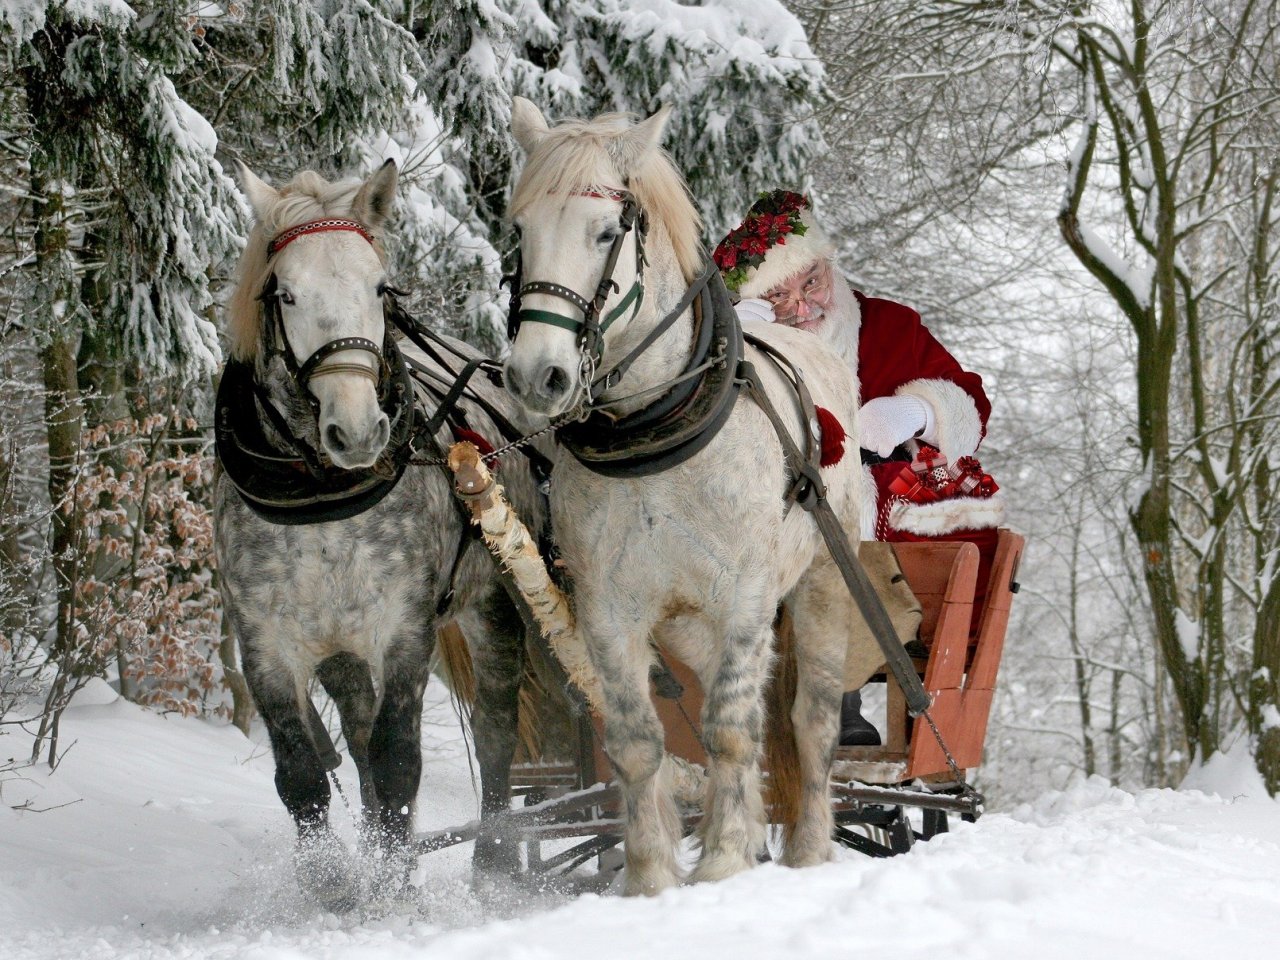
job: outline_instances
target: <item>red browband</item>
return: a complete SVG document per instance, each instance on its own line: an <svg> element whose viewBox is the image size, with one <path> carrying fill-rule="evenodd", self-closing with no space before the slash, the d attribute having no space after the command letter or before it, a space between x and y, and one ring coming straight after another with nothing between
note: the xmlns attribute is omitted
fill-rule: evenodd
<svg viewBox="0 0 1280 960"><path fill-rule="evenodd" d="M587 190L579 191L574 195L593 198L606 199L622 203L626 201L628 194L626 191L609 188L601 188L597 190Z"/></svg>
<svg viewBox="0 0 1280 960"><path fill-rule="evenodd" d="M357 221L344 218L324 218L305 222L285 230L272 239L267 248L268 256L273 256L291 242L301 236L314 233L338 231L346 231L358 233L371 244L376 241L366 226Z"/></svg>

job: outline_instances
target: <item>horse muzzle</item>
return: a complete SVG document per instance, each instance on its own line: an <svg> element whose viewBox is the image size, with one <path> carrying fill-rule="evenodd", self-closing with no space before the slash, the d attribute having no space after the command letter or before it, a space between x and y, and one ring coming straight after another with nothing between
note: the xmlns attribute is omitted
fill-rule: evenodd
<svg viewBox="0 0 1280 960"><path fill-rule="evenodd" d="M322 401L318 425L321 445L333 464L339 468L351 470L368 468L376 462L390 440L390 418L379 406L371 384L366 381L343 385L348 389L336 390Z"/></svg>
<svg viewBox="0 0 1280 960"><path fill-rule="evenodd" d="M517 363L514 359L509 359L505 367L504 378L508 390L516 400L530 412L551 416L555 416L567 410L573 401L578 386L575 372L556 362L544 361L526 365Z"/></svg>

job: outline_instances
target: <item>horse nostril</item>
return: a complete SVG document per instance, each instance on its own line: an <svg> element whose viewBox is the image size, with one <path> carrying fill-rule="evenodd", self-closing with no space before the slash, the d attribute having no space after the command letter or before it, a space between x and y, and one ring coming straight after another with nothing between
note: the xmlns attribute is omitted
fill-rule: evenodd
<svg viewBox="0 0 1280 960"><path fill-rule="evenodd" d="M504 381L508 389L514 396L519 397L525 395L526 385L523 377L518 368L509 365L504 368L503 375Z"/></svg>
<svg viewBox="0 0 1280 960"><path fill-rule="evenodd" d="M339 453L344 453L347 449L347 445L343 431L337 424L331 424L324 429L324 436L325 442L331 451Z"/></svg>
<svg viewBox="0 0 1280 960"><path fill-rule="evenodd" d="M559 366L551 366L547 371L543 380L542 391L543 395L549 398L556 398L566 392L569 386L569 377L567 372Z"/></svg>

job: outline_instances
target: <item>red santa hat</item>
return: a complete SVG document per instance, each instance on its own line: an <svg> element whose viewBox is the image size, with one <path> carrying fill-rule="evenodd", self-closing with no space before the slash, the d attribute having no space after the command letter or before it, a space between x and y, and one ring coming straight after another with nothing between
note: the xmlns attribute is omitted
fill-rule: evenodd
<svg viewBox="0 0 1280 960"><path fill-rule="evenodd" d="M796 275L818 260L832 258L834 246L814 221L809 199L804 195L782 190L761 193L742 223L723 238L713 255L727 286L741 299L759 297L774 287Z"/></svg>

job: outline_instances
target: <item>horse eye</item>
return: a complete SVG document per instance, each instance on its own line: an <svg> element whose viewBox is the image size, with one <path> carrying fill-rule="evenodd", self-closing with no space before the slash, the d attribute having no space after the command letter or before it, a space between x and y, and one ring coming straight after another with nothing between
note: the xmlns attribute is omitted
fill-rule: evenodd
<svg viewBox="0 0 1280 960"><path fill-rule="evenodd" d="M281 302L287 305L295 305L295 299L291 292L287 290L281 290L278 295Z"/></svg>
<svg viewBox="0 0 1280 960"><path fill-rule="evenodd" d="M388 293L388 284L384 281L377 284L376 291L377 297L382 298Z"/></svg>
<svg viewBox="0 0 1280 960"><path fill-rule="evenodd" d="M612 243L618 235L618 231L614 228L610 228L605 230L598 236L597 241L600 244L605 244Z"/></svg>

